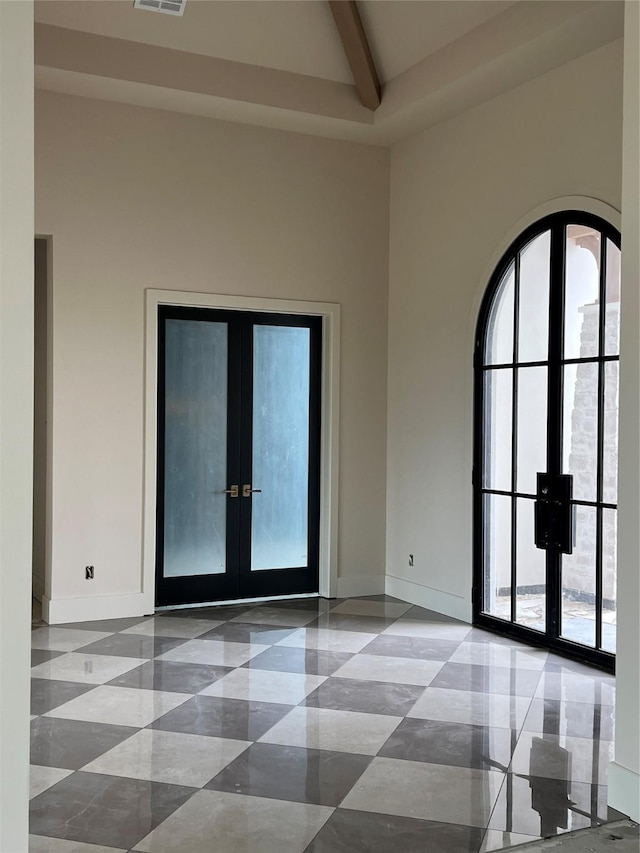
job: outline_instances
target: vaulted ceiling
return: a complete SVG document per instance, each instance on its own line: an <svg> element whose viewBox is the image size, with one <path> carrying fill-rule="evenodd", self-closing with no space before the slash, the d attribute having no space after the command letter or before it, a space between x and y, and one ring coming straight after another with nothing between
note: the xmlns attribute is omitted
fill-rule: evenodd
<svg viewBox="0 0 640 853"><path fill-rule="evenodd" d="M36 0L36 85L45 89L383 145L388 144L622 36L624 4L618 0L359 0L357 6L382 91L381 104L373 111L362 104L328 0L188 0L182 17L135 9L132 0Z"/></svg>

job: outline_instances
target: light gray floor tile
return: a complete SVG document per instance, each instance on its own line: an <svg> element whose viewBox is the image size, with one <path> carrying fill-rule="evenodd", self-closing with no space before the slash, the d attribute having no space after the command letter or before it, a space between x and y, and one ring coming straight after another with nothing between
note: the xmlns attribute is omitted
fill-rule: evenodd
<svg viewBox="0 0 640 853"><path fill-rule="evenodd" d="M608 816L607 787L543 777L524 777L509 772L505 779L489 823L489 829L503 831L507 830L536 837L548 837L591 826L593 822L606 820Z"/></svg>
<svg viewBox="0 0 640 853"><path fill-rule="evenodd" d="M273 672L240 667L201 691L201 695L297 705L326 680L326 676Z"/></svg>
<svg viewBox="0 0 640 853"><path fill-rule="evenodd" d="M206 790L200 791L134 848L146 853L212 853L212 842L223 853L302 853L332 813L332 808L312 804L298 803Z"/></svg>
<svg viewBox="0 0 640 853"><path fill-rule="evenodd" d="M142 728L187 701L190 697L186 694L107 686L103 685L54 709L45 716L52 716L58 719L83 720L89 722L104 723Z"/></svg>
<svg viewBox="0 0 640 853"><path fill-rule="evenodd" d="M521 649L499 644L462 642L458 648L451 656L449 660L453 662L488 666L511 667L523 669L540 670L544 668L548 655L546 651L530 649Z"/></svg>
<svg viewBox="0 0 640 853"><path fill-rule="evenodd" d="M528 776L542 776L555 779L569 780L597 785L606 784L609 763L614 757L614 744L610 741L595 742L591 739L539 734L522 731L513 756L511 770L515 773Z"/></svg>
<svg viewBox="0 0 640 853"><path fill-rule="evenodd" d="M378 656L363 653L355 655L339 669L333 673L335 677L382 681L427 686L432 680L442 666L442 662Z"/></svg>
<svg viewBox="0 0 640 853"><path fill-rule="evenodd" d="M375 758L342 803L342 807L360 810L471 826L486 827L504 778L503 774L496 772L384 758Z"/></svg>
<svg viewBox="0 0 640 853"><path fill-rule="evenodd" d="M328 629L302 628L280 641L275 645L340 652L348 652L355 653L360 651L376 638L377 634L365 633L353 631L341 631Z"/></svg>
<svg viewBox="0 0 640 853"><path fill-rule="evenodd" d="M38 795L52 786L70 774L72 770L39 765L30 765L30 799Z"/></svg>
<svg viewBox="0 0 640 853"><path fill-rule="evenodd" d="M209 631L221 623L212 620L157 616L153 618L126 629L122 634L132 634L146 636L158 636L178 638L193 639Z"/></svg>
<svg viewBox="0 0 640 853"><path fill-rule="evenodd" d="M32 668L31 673L32 677L53 679L71 682L94 684L103 684L144 663L146 659L101 655L89 655L76 652L68 653Z"/></svg>
<svg viewBox="0 0 640 853"><path fill-rule="evenodd" d="M441 688L428 687L409 712L406 717L462 723L519 730L522 726L531 703L530 698Z"/></svg>
<svg viewBox="0 0 640 853"><path fill-rule="evenodd" d="M84 767L83 771L120 776L187 786L202 787L246 749L251 743L232 739L210 737L148 729L144 729Z"/></svg>
<svg viewBox="0 0 640 853"><path fill-rule="evenodd" d="M452 622L426 621L401 618L385 629L383 635L439 639L459 642L465 639L471 630L471 626L465 624Z"/></svg>
<svg viewBox="0 0 640 853"><path fill-rule="evenodd" d="M100 632L58 627L39 628L31 632L31 645L33 649L49 650L70 652L103 638L110 636L112 632Z"/></svg>
<svg viewBox="0 0 640 853"><path fill-rule="evenodd" d="M482 845L480 849L480 853L492 853L492 851L501 851L505 848L512 847L537 840L537 837L505 831L491 830L487 830Z"/></svg>
<svg viewBox="0 0 640 853"><path fill-rule="evenodd" d="M268 645L198 640L192 640L182 644L174 649L159 656L156 660L175 661L235 667L240 666L269 647Z"/></svg>
<svg viewBox="0 0 640 853"><path fill-rule="evenodd" d="M592 704L615 705L615 680L609 677L596 675L592 677L568 671L559 672L553 671L544 671L542 675L535 693L535 698L547 698L565 701L584 702Z"/></svg>
<svg viewBox="0 0 640 853"><path fill-rule="evenodd" d="M615 737L615 707L611 705L597 705L581 702L563 701L551 699L533 699L523 726L525 731L591 738L613 741Z"/></svg>
<svg viewBox="0 0 640 853"><path fill-rule="evenodd" d="M376 754L401 721L401 717L307 707L296 707L271 728L260 740L264 742L371 755Z"/></svg>

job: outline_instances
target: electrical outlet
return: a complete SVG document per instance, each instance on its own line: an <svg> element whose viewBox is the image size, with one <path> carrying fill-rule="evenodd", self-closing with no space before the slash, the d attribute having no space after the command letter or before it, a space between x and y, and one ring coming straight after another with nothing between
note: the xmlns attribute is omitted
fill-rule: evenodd
<svg viewBox="0 0 640 853"><path fill-rule="evenodd" d="M409 566L414 566L414 556L413 554L409 554Z"/></svg>
<svg viewBox="0 0 640 853"><path fill-rule="evenodd" d="M90 580L90 579L94 579L94 570L95 572L94 566L86 566L85 569L85 579Z"/></svg>

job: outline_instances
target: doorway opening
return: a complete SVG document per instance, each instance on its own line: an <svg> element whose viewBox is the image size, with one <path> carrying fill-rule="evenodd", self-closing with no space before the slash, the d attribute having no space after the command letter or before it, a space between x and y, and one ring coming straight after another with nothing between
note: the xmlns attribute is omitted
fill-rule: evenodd
<svg viewBox="0 0 640 853"><path fill-rule="evenodd" d="M567 211L541 219L522 234L502 258L490 282L479 315L475 354L474 534L474 620L477 624L612 670L615 663L619 335L620 321L620 233L605 220L582 211Z"/></svg>
<svg viewBox="0 0 640 853"><path fill-rule="evenodd" d="M49 286L49 244L47 239L36 237L34 243L34 396L33 427L33 505L32 528L32 623L42 622L42 601L46 591L47 541L47 491L48 477L47 470L48 450L47 446L48 394L49 383L48 378L49 360L48 355L49 341L48 318Z"/></svg>
<svg viewBox="0 0 640 853"><path fill-rule="evenodd" d="M156 606L162 606L269 596L317 593L319 580L321 347L323 322L320 317L162 305L158 309L158 399L156 558Z"/></svg>

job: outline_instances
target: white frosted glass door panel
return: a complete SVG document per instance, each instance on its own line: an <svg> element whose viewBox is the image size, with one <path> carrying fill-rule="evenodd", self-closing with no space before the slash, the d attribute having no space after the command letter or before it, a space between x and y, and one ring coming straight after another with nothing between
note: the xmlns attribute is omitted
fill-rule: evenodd
<svg viewBox="0 0 640 853"><path fill-rule="evenodd" d="M227 495L223 493L226 488L227 448L227 361L228 357L227 324L189 320L169 319L166 323L165 354L165 491L164 520L164 577L171 577L218 574L226 572L226 527Z"/></svg>
<svg viewBox="0 0 640 853"><path fill-rule="evenodd" d="M252 483L254 489L261 489L252 495L251 566L252 571L306 567L308 562L309 427L310 371L310 329L285 326L254 325L253 370Z"/></svg>

